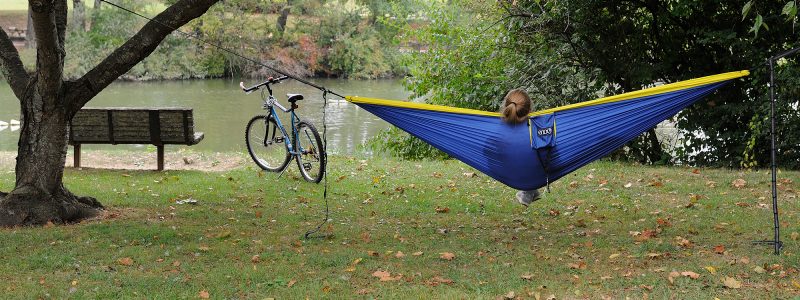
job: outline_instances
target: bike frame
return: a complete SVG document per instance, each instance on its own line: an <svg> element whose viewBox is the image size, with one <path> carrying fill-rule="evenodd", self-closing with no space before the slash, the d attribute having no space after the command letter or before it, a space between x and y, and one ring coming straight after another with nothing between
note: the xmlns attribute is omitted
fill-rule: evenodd
<svg viewBox="0 0 800 300"><path fill-rule="evenodd" d="M270 94L264 104L264 108L269 111L269 115L273 117L278 127L284 136L289 136L278 115L276 107L285 113L289 113L290 115L292 132L291 141L284 139L284 142L288 149L288 153L294 157L303 154L304 150L298 141L298 131L296 125L300 120L293 108L287 108L281 105L271 93L271 88L270 90ZM269 128L268 117L267 120L267 135L269 132Z"/></svg>

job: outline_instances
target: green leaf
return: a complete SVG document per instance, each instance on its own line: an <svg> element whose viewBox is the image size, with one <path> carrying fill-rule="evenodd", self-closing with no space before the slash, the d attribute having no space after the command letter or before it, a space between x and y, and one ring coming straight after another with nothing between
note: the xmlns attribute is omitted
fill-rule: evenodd
<svg viewBox="0 0 800 300"><path fill-rule="evenodd" d="M748 15L752 7L753 3L753 1L751 0L744 5L742 9L742 20L744 20Z"/></svg>
<svg viewBox="0 0 800 300"><path fill-rule="evenodd" d="M755 36L757 37L759 29L764 25L763 21L763 17L759 14L756 18L753 26L750 30L749 32L754 32Z"/></svg>
<svg viewBox="0 0 800 300"><path fill-rule="evenodd" d="M782 14L787 15L789 15L791 12L794 7L795 9L795 1L790 1L784 6L782 10Z"/></svg>
<svg viewBox="0 0 800 300"><path fill-rule="evenodd" d="M796 5L795 1L791 1L786 4L782 10L782 14L787 15L787 20L791 20L794 19L797 14L798 9Z"/></svg>

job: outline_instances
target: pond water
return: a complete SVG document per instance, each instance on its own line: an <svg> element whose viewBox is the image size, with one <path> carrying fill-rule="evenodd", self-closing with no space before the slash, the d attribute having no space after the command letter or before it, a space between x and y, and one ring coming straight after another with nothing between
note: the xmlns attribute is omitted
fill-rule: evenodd
<svg viewBox="0 0 800 300"><path fill-rule="evenodd" d="M211 80L143 82L117 82L108 87L85 107L193 107L196 131L205 132L205 138L200 144L190 147L195 150L220 152L245 151L244 132L246 124L254 115L263 113L260 96L257 92L246 96L238 86L239 80L217 79ZM329 102L327 110L328 144L331 153L354 153L367 140L390 125L353 104L345 102ZM390 99L406 99L408 95L398 80L370 80L314 79L313 82L344 95L354 95ZM321 134L323 129L323 102L321 91L292 80L288 80L274 86L274 94L285 107L286 93L301 93L306 98L299 102L298 116L314 123ZM6 82L0 82L0 121L19 120L19 104ZM15 127L0 128L0 151L16 151L19 131L11 131ZM137 149L148 145L85 145L83 149ZM247 86L255 84L258 80L245 80ZM168 150L179 146L168 146Z"/></svg>

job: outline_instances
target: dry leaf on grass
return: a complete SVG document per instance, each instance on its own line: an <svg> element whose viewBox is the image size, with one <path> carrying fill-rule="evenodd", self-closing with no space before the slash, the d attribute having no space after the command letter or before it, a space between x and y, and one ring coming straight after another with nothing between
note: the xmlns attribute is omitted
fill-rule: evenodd
<svg viewBox="0 0 800 300"><path fill-rule="evenodd" d="M438 213L448 213L450 211L449 207L442 207L436 206L435 210L437 214Z"/></svg>
<svg viewBox="0 0 800 300"><path fill-rule="evenodd" d="M728 288L734 289L738 289L742 287L742 286L741 282L740 282L735 279L731 277L727 277L727 275L723 281L724 286Z"/></svg>
<svg viewBox="0 0 800 300"><path fill-rule="evenodd" d="M690 271L685 271L680 273L682 274L680 275L688 277L692 279L698 279L700 276L700 274Z"/></svg>
<svg viewBox="0 0 800 300"><path fill-rule="evenodd" d="M585 262L581 261L580 261L576 263L572 263L568 264L569 268L572 269L586 269L587 265Z"/></svg>
<svg viewBox="0 0 800 300"><path fill-rule="evenodd" d="M507 300L514 299L516 298L516 295L514 291L512 291L508 292L508 293L504 295L504 299L509 299Z"/></svg>
<svg viewBox="0 0 800 300"><path fill-rule="evenodd" d="M440 258L445 260L450 261L454 259L456 257L454 253L446 252L442 252L444 253L440 253Z"/></svg>
<svg viewBox="0 0 800 300"><path fill-rule="evenodd" d="M746 186L747 182L743 179L739 178L740 179L737 179L732 182L732 186L736 188L741 188Z"/></svg>
<svg viewBox="0 0 800 300"><path fill-rule="evenodd" d="M396 258L402 258L406 256L402 251L397 251L395 255Z"/></svg>
<svg viewBox="0 0 800 300"><path fill-rule="evenodd" d="M132 258L128 257L124 257L126 258L121 258L117 261L120 265L129 266L133 265L134 262Z"/></svg>
<svg viewBox="0 0 800 300"><path fill-rule="evenodd" d="M420 256L424 254L422 251L419 251L412 253L412 256Z"/></svg>
<svg viewBox="0 0 800 300"><path fill-rule="evenodd" d="M622 254L618 253L613 253L615 254L611 254L609 257L609 259L614 259L620 256Z"/></svg>
<svg viewBox="0 0 800 300"><path fill-rule="evenodd" d="M527 281L531 281L533 276L532 274L528 273L521 275L520 278Z"/></svg>
<svg viewBox="0 0 800 300"><path fill-rule="evenodd" d="M379 270L372 273L372 276L377 277L378 277L380 281L393 281L398 280L402 278L402 274L398 274L397 276L392 277L390 272L386 271Z"/></svg>
<svg viewBox="0 0 800 300"><path fill-rule="evenodd" d="M718 245L713 248L713 252L719 254L724 254L725 250L725 247L722 245Z"/></svg>
<svg viewBox="0 0 800 300"><path fill-rule="evenodd" d="M714 267L710 266L706 266L705 268L707 271L713 275L716 274L716 269Z"/></svg>
<svg viewBox="0 0 800 300"><path fill-rule="evenodd" d="M259 263L260 261L260 255L253 255L251 258L251 262L254 263Z"/></svg>
<svg viewBox="0 0 800 300"><path fill-rule="evenodd" d="M209 299L210 297L210 296L209 292L205 290L201 290L198 294L198 297L201 299Z"/></svg>
<svg viewBox="0 0 800 300"><path fill-rule="evenodd" d="M292 279L288 282L287 287L290 288L294 285L295 285L297 281L294 279Z"/></svg>

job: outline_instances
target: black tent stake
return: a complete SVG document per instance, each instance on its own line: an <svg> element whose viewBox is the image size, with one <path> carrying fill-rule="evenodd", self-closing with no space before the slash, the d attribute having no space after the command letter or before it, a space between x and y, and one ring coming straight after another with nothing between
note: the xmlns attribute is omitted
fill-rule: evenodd
<svg viewBox="0 0 800 300"><path fill-rule="evenodd" d="M769 58L768 63L770 74L770 125L771 147L771 178L772 200L774 231L774 235L773 240L754 241L754 244L758 244L773 245L775 255L779 255L783 245L782 241L780 241L780 228L777 195L777 173L775 131L775 105L776 101L774 77L774 64L779 59L796 53L800 51L800 47L798 47L779 54Z"/></svg>

